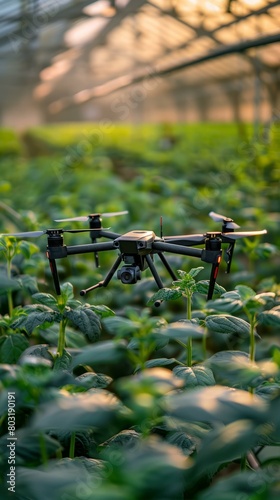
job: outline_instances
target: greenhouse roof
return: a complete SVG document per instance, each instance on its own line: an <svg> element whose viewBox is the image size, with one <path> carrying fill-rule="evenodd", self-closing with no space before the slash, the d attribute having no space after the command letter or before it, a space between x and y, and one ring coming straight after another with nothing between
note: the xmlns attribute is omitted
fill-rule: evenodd
<svg viewBox="0 0 280 500"><path fill-rule="evenodd" d="M11 109L14 117L17 111L25 114L26 106L31 114L40 111L40 121L68 119L98 119L103 115L115 114L116 119L126 119L123 113L115 111L122 102L107 97L113 95L123 96L124 89L134 89L133 100L127 90L123 99L131 112L137 107L138 114L146 105L146 115L152 101L157 117L159 108L168 108L170 113L172 107L176 108L177 118L183 119L182 109L188 109L191 115L191 104L195 101L203 119L203 109L209 107L209 98L215 97L217 103L223 93L237 114L239 94L248 91L248 96L243 95L243 108L248 100L263 100L262 92L267 93L265 98L275 115L279 105L280 19L280 1L253 0L62 0L58 2L54 0L0 0L1 18L0 28L1 80L1 105L5 117Z"/></svg>

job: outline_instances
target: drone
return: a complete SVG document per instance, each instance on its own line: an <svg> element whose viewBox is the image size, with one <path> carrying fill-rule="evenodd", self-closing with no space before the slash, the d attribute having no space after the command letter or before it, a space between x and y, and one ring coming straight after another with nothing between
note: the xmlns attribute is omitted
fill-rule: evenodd
<svg viewBox="0 0 280 500"><path fill-rule="evenodd" d="M62 219L56 219L55 222L88 221L89 229L52 229L10 234L5 236L13 236L22 238L37 237L47 234L47 248L46 255L48 259L56 293L60 295L60 284L55 260L74 255L92 253L95 258L95 264L99 268L99 253L106 251L117 251L117 257L112 266L103 280L86 289L80 291L80 295L83 296L95 289L108 286L116 272L117 278L125 285L137 283L141 278L142 272L149 269L159 289L165 287L154 263L154 256L157 255L173 280L178 280L164 253L175 254L198 258L204 262L211 264L211 270L208 291L207 300L212 298L222 256L222 244L227 244L225 259L227 265L226 273L230 272L231 265L235 243L237 239L257 236L267 234L267 230L238 232L234 230L240 227L232 219L212 211L208 214L215 222L222 222L222 231L208 231L203 234L198 234L163 236L162 231L162 217L161 221L161 233L158 237L153 230L132 230L122 234L116 233L102 227L102 218L127 214L127 212L96 213L85 216ZM89 232L91 243L68 246L64 244L63 233L79 233L82 232ZM98 242L99 238L104 238L109 241ZM162 301L156 301L155 306L159 306ZM204 248L195 248L202 245ZM122 261L124 265L120 267Z"/></svg>

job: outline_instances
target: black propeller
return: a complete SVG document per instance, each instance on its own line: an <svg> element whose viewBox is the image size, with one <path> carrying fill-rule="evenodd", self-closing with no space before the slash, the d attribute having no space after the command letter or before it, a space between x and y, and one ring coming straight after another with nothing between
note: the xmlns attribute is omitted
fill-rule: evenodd
<svg viewBox="0 0 280 500"><path fill-rule="evenodd" d="M34 238L39 237L45 234L49 236L57 236L66 232L69 233L89 232L91 230L89 229L76 229L72 230L62 229L46 229L48 230L34 231L24 232L14 233L10 233L2 234L2 236L10 236L22 238Z"/></svg>
<svg viewBox="0 0 280 500"><path fill-rule="evenodd" d="M251 237L266 234L268 230L261 230L259 231L254 231L232 232L219 232L213 231L202 234L179 235L173 236L165 236L164 239L167 242L171 242L188 246L203 244L207 238L212 237L221 238L222 242L229 242L230 239L234 241L241 238Z"/></svg>
<svg viewBox="0 0 280 500"><path fill-rule="evenodd" d="M116 212L100 213L90 214L86 216L80 216L71 218L61 219L55 220L55 222L70 222L79 221L83 222L88 221L90 229L90 236L92 243L96 243L97 239L100 235L100 232L102 228L101 225L102 217L110 217L124 215L128 213L128 211L119 211L121 212ZM95 264L98 269L99 266L99 257L97 252L95 252L94 255L95 260Z"/></svg>
<svg viewBox="0 0 280 500"><path fill-rule="evenodd" d="M210 217L216 222L222 222L223 224L222 228L222 232L226 232L228 230L233 230L239 228L240 226L233 221L233 219L217 213L213 211L212 210L209 214Z"/></svg>

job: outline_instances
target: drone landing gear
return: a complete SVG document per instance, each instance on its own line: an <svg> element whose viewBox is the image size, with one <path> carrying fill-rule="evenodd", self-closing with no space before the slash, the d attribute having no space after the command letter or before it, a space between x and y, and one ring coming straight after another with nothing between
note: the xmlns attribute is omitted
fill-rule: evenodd
<svg viewBox="0 0 280 500"><path fill-rule="evenodd" d="M101 287L105 287L108 285L119 266L123 257L119 256L118 257L106 276L103 280L96 284L91 287L88 288L80 291L80 295L83 296L85 295L89 292L93 290Z"/></svg>
<svg viewBox="0 0 280 500"><path fill-rule="evenodd" d="M154 264L153 260L150 254L144 255L146 256L141 256L141 260L135 259L129 265L123 266L119 271L118 268L122 260L124 260L124 256L120 254L104 279L96 284L86 289L80 291L80 295L83 296L95 289L102 287L106 287L109 283L113 277L116 271L118 270L118 278L125 284L133 284L141 279L141 271L148 267L150 270L159 289L165 287ZM165 257L160 251L158 254L162 262L173 279L177 279L177 278ZM155 306L159 307L162 301L156 301Z"/></svg>

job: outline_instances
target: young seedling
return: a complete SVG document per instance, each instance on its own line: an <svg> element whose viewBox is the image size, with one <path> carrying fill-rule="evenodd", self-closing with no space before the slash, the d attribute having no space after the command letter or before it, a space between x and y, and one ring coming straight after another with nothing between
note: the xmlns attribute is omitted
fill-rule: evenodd
<svg viewBox="0 0 280 500"><path fill-rule="evenodd" d="M194 278L205 268L201 267L192 268L188 273L182 270L178 270L179 279L173 282L171 288L162 288L155 294L151 298L148 303L149 306L159 300L175 300L178 298L182 297L186 298L186 317L187 321L191 321L192 317L192 298L194 293L198 292L205 293L205 282L196 282ZM177 339L177 341L187 350L187 365L192 366L192 336L188 336L186 344Z"/></svg>
<svg viewBox="0 0 280 500"><path fill-rule="evenodd" d="M24 240L20 241L13 237L2 236L0 239L0 251L2 255L6 261L6 280L4 280L2 286L4 285L6 289L8 303L8 307L9 315L12 316L13 310L13 303L12 292L20 287L18 281L12 278L12 261L16 255L21 254L28 259L35 253L39 251L38 247L32 243L25 241Z"/></svg>

